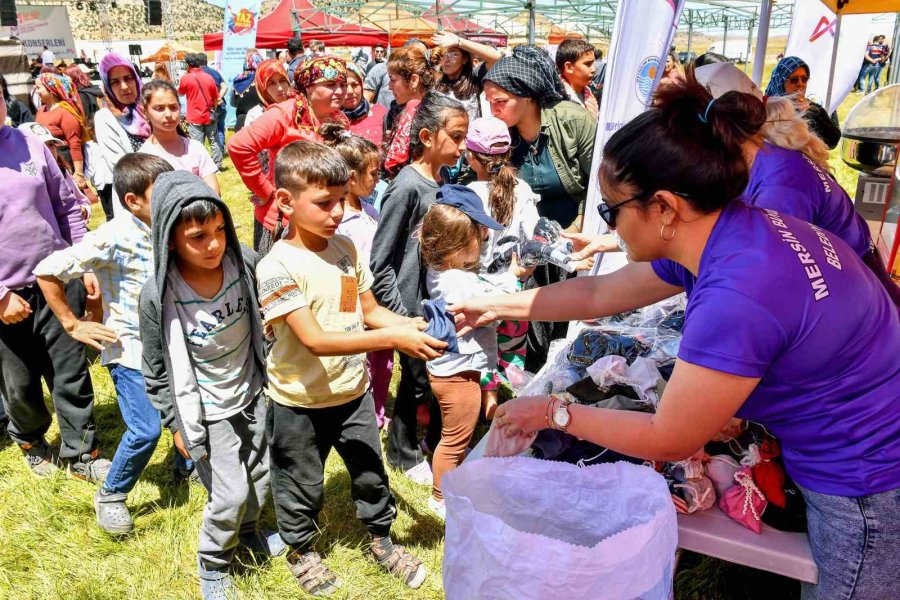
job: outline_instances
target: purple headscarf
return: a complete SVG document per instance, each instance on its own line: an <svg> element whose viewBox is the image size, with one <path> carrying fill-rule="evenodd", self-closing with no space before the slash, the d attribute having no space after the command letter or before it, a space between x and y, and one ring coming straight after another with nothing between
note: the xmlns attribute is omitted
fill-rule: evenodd
<svg viewBox="0 0 900 600"><path fill-rule="evenodd" d="M99 71L103 85L105 94L109 101L122 113L118 120L123 127L129 134L146 139L151 135L151 129L143 115L140 103L142 84L140 76L130 62L120 55L112 52L104 56L100 62ZM119 66L128 68L132 73L135 79L137 87L136 99L131 105L126 105L120 102L109 86L109 74L112 69Z"/></svg>

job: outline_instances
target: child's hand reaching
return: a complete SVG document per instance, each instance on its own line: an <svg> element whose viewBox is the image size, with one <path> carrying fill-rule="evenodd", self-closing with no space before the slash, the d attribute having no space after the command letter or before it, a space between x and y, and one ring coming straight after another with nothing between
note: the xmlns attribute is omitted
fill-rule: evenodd
<svg viewBox="0 0 900 600"><path fill-rule="evenodd" d="M395 349L415 358L427 361L437 358L443 354L443 350L447 347L447 343L425 334L424 330L427 326L423 320L418 319L409 325L391 327L392 331Z"/></svg>

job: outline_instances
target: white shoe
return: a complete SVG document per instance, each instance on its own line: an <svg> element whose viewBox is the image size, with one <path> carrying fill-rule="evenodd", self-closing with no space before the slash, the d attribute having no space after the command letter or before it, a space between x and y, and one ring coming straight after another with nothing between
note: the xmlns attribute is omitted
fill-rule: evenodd
<svg viewBox="0 0 900 600"><path fill-rule="evenodd" d="M433 477L430 465L427 461L424 461L404 472L404 474L407 478L420 485L429 486L433 486Z"/></svg>
<svg viewBox="0 0 900 600"><path fill-rule="evenodd" d="M443 500L436 500L433 496L428 499L428 507L431 512L438 517L443 521L446 521L446 511L445 504Z"/></svg>

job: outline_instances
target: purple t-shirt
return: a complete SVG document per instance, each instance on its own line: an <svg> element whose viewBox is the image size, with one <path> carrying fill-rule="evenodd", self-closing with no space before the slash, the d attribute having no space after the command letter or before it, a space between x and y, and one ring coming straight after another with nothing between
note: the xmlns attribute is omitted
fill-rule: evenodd
<svg viewBox="0 0 900 600"><path fill-rule="evenodd" d="M683 267L666 259L652 262L655 273L669 284L690 288L679 358L687 362L734 375L762 379L736 415L762 424L781 440L786 469L798 484L819 493L856 497L900 488L900 320L886 289L847 245L835 235L799 219L733 202L722 211L704 250L696 279Z"/></svg>
<svg viewBox="0 0 900 600"><path fill-rule="evenodd" d="M872 248L871 234L864 220L856 211L847 193L826 171L799 151L784 149L766 142L755 158L750 173L749 181L744 193L744 201L753 206L770 209L809 222L837 235L862 257Z"/></svg>

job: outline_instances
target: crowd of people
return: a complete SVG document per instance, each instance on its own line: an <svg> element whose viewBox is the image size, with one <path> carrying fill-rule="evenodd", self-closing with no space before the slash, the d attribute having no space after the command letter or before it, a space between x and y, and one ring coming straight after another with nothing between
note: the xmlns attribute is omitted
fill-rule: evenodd
<svg viewBox="0 0 900 600"><path fill-rule="evenodd" d="M28 111L4 95L0 107L0 166L11 198L0 207L0 379L9 432L33 473L43 477L60 468L99 485L93 501L99 528L116 535L135 528L127 503L166 426L173 434L176 479L198 479L208 492L197 545L202 597L232 597L231 564L238 545L262 555L283 556L301 589L318 596L334 593L342 584L316 550L326 459L333 447L347 466L358 517L371 536L372 559L411 588L422 586L427 571L421 561L389 537L397 509L384 464L433 491L427 508L444 519L442 477L460 464L481 418L513 437L554 426L632 457L672 460L688 456L736 416L761 422L782 440L786 465L810 506L810 539L821 577L809 598L832 598L847 579L856 581L853 598L880 598L900 591L890 569L900 541L895 508L900 492L900 422L897 405L900 290L882 265L867 226L830 172L826 156L841 134L824 110L804 97L811 70L802 60L787 56L776 68L765 95L734 66L707 55L686 70L668 64L651 108L615 133L604 149L603 165L592 165L603 86L601 54L581 39L561 43L555 59L533 45L509 52L440 32L432 50L417 39L362 66L290 40L286 54L270 60L249 51L242 73L228 83L207 66L205 55L190 55L177 87L165 74L145 84L129 60L110 53L99 62L100 95L75 74L41 73L35 123L7 121ZM569 321L620 313L684 292L689 299L680 358L654 418L576 406L552 397L519 398L499 405L498 390L512 369L538 371L553 340L565 337ZM609 276L579 277L546 261L531 267L503 245L504 238L531 239L540 222L554 222L575 247L577 270L590 270L597 252L627 251L629 265ZM126 430L110 462L98 449L86 348L97 350L113 381ZM253 249L241 246L217 178L226 150L246 188L254 216ZM598 210L613 234L581 234L590 173L599 167L603 198ZM52 419L43 402L41 378L48 384L61 431L58 451L44 439ZM87 215L95 189L108 221L87 232ZM237 108L239 127L224 144L224 103ZM273 501L278 531L260 528L260 510ZM401 376L391 412L386 410L395 355ZM880 348L866 358L848 349ZM387 431L387 453L382 457L380 430Z"/></svg>

